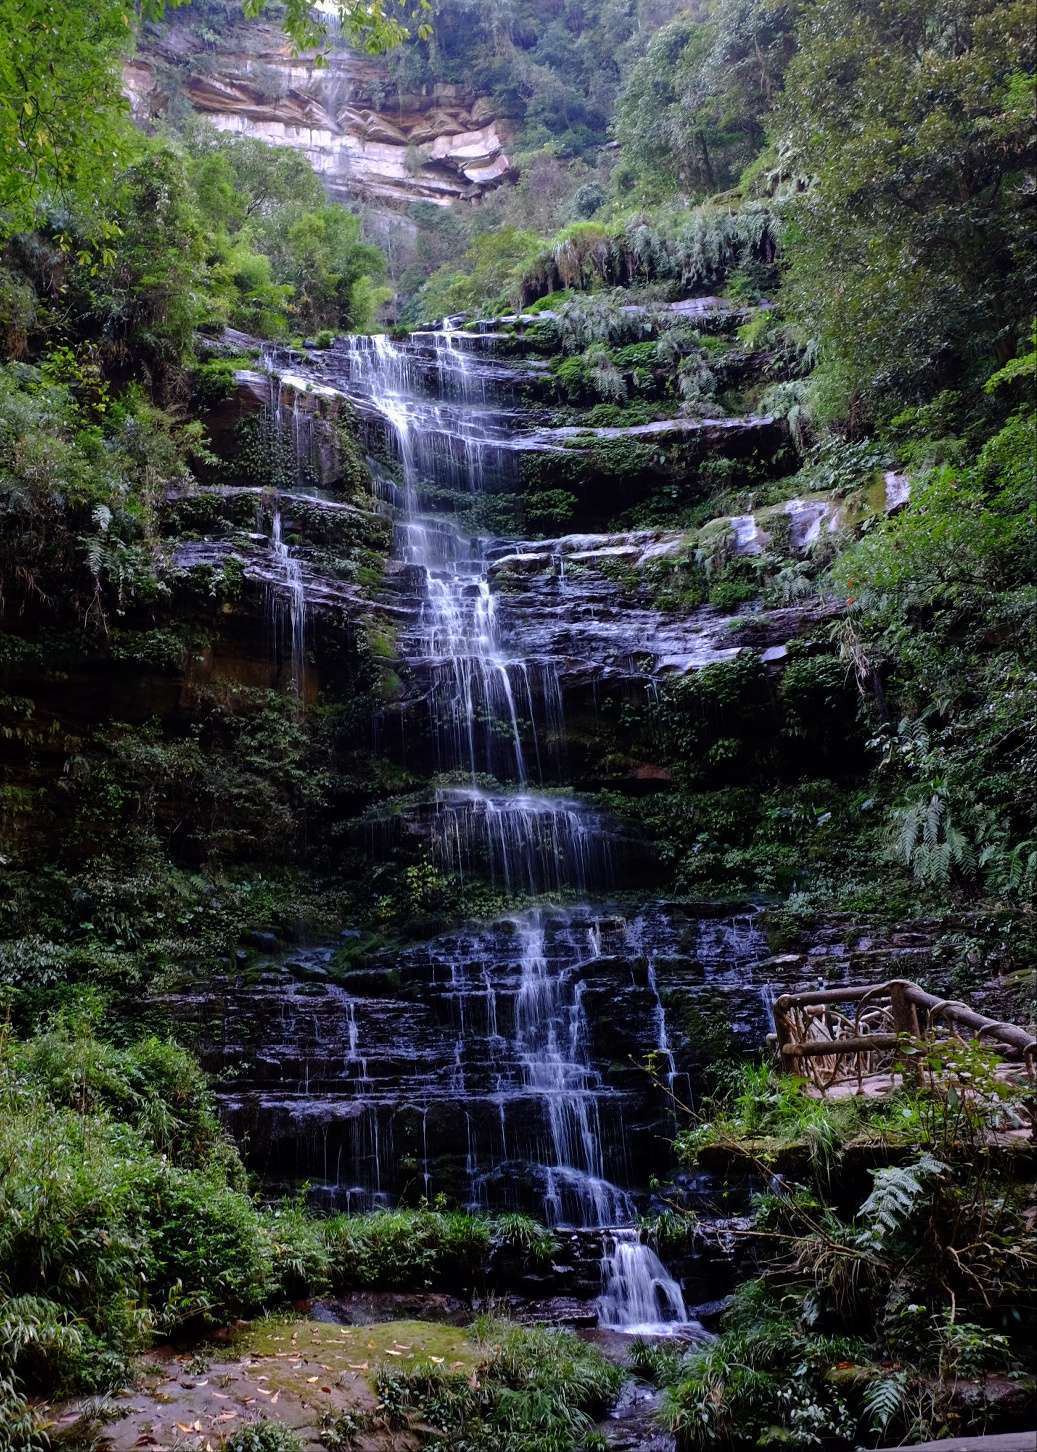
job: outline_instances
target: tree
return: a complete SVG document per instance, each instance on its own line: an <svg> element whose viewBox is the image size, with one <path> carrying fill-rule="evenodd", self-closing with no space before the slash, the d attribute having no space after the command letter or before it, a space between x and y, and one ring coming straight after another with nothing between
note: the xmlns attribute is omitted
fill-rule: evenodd
<svg viewBox="0 0 1037 1452"><path fill-rule="evenodd" d="M1031 6L1023 0L812 0L799 25L800 51L789 67L775 130L813 184L796 203L786 243L792 266L785 300L806 331L822 338L822 403L830 416L849 418L861 427L907 403L923 403L941 389L968 387L1013 353L1034 292L1029 173L1037 156L1032 122L1034 46Z"/></svg>
<svg viewBox="0 0 1037 1452"><path fill-rule="evenodd" d="M628 155L663 194L675 187L693 195L730 186L764 143L768 113L781 88L784 72L795 49L794 23L798 4L759 0L716 0L706 15L681 15L654 36L643 58L631 70L617 108L617 129Z"/></svg>
<svg viewBox="0 0 1037 1452"><path fill-rule="evenodd" d="M277 278L291 285L295 292L294 313L306 329L330 328L344 332L370 326L371 284L383 278L386 264L379 249L362 241L360 218L340 205L327 204L313 210L297 210L294 216L282 216L256 236L259 245L271 258Z"/></svg>
<svg viewBox="0 0 1037 1452"><path fill-rule="evenodd" d="M121 0L65 0L58 6L51 0L0 0L0 236L32 226L38 202L47 197L89 196L103 186L125 154L127 129L122 120L123 104L119 87L119 67L133 40L132 12Z"/></svg>

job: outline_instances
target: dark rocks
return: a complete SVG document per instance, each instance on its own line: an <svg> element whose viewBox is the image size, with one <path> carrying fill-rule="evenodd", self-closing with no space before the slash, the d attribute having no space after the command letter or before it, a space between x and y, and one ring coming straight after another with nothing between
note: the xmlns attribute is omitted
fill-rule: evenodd
<svg viewBox="0 0 1037 1452"><path fill-rule="evenodd" d="M520 1303L513 1303L513 1316L521 1324L566 1327L572 1329L594 1329L598 1323L598 1313L594 1303L570 1297L555 1296L543 1300Z"/></svg>
<svg viewBox="0 0 1037 1452"><path fill-rule="evenodd" d="M281 940L275 932L264 930L251 930L243 934L242 941L249 946L267 952L275 952L281 947Z"/></svg>
<svg viewBox="0 0 1037 1452"><path fill-rule="evenodd" d="M309 1310L309 1319L332 1324L362 1326L409 1320L429 1321L460 1326L469 1324L473 1309L469 1301L449 1294L429 1292L393 1292L363 1291L340 1297L323 1299L314 1303Z"/></svg>
<svg viewBox="0 0 1037 1452"><path fill-rule="evenodd" d="M733 1297L729 1295L720 1298L700 1303L687 1309L690 1318L697 1321L707 1330L714 1331L718 1329L725 1313L733 1302Z"/></svg>

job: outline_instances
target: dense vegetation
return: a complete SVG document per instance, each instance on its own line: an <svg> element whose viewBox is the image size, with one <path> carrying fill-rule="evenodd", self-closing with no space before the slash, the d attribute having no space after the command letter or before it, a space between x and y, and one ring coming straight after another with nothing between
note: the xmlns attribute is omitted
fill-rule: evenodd
<svg viewBox="0 0 1037 1452"><path fill-rule="evenodd" d="M680 548L644 570L611 567L621 605L729 613L732 643L755 643L757 607L816 606L817 621L776 674L746 654L574 722L573 769L653 842L660 885L683 897L767 896L773 921L793 935L820 912L847 911L889 926L925 913L961 952L957 991L1000 972L1026 1014L1035 954L1031 897L1037 878L1033 387L1033 40L1029 6L997 0L508 0L443 0L431 7L341 4L346 29L373 47L418 30L387 62L385 86L398 93L442 83L475 87L515 126L518 179L464 212L414 207L415 261L398 283L397 319L526 310L538 320L502 342L545 362L535 402L545 423L591 428L767 412L786 432L774 457L706 458L687 470L648 445L586 437L549 468L532 456L514 495L454 501L472 527L544 537L572 528L659 528L681 534ZM155 995L214 966L253 962L255 941L351 926L367 945L391 943L509 905L502 894L394 848L372 869L361 827L428 783L372 745L367 723L394 691L392 626L373 611L341 628L318 622L308 646L324 674L305 710L249 643L268 606L234 546L272 527L272 485L299 482L297 463L255 418L219 437L235 368L257 364L254 341L371 328L388 296L383 258L298 154L176 118L176 131L140 135L119 103L118 69L134 38L126 5L0 2L0 729L5 772L0 811L0 1448L43 1448L26 1399L117 1388L138 1350L331 1289L484 1289L502 1257L542 1268L555 1244L532 1222L420 1207L318 1221L297 1201L264 1205L217 1121L207 1083L187 1049L169 1040ZM877 1107L820 1109L797 1082L742 1067L677 1141L682 1165L751 1140L767 1167L793 1147L791 1187L756 1204L757 1258L716 1342L687 1352L639 1350L683 1447L849 1444L950 1431L963 1412L947 1389L997 1372L1024 1384L1035 1314L1032 1190L985 1150L1007 1107L987 1056L941 1067L952 1090L907 1091ZM428 1365L378 1383L385 1415L425 1427L430 1447L578 1448L615 1390L615 1372L573 1340L488 1326L482 1382ZM353 419L340 418L332 491L345 506L337 535L298 537L330 580L375 593L389 545ZM845 526L797 552L779 520L790 498L834 500ZM675 320L665 303L710 291L732 304L718 326ZM738 555L727 520L752 513L770 527L765 549ZM873 500L885 472L910 477L910 506L887 515ZM892 1149L891 1162L848 1192L861 1139ZM226 1443L239 1452L281 1452L292 1440L257 1427ZM317 40L308 8L292 0L277 12L299 41ZM661 788L647 796L627 788L647 760ZM241 8L211 1L202 17L218 28ZM225 496L191 494L197 480L228 487Z"/></svg>
<svg viewBox="0 0 1037 1452"><path fill-rule="evenodd" d="M665 1417L685 1448L752 1447L790 1439L797 1445L938 1438L985 1416L986 1375L1018 1381L1021 1414L1030 1403L1031 1330L1037 1310L1033 1289L1037 1244L1026 1210L1032 1188L990 1157L988 1134L1013 1122L1024 1096L996 1078L994 1056L980 1046L952 1046L920 1056L918 1079L887 1099L826 1102L808 1096L804 1081L757 1067L720 1071L720 1086L678 1148L686 1164L719 1153L780 1173L754 1206L755 1276L740 1285L716 1341L686 1352L642 1345L636 1354L645 1370L667 1388Z"/></svg>

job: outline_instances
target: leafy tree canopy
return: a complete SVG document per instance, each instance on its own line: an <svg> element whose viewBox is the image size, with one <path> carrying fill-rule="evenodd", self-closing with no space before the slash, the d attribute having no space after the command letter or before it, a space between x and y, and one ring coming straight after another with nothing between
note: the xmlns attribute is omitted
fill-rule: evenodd
<svg viewBox="0 0 1037 1452"><path fill-rule="evenodd" d="M824 406L837 416L881 414L898 403L920 403L942 388L980 382L992 353L1004 362L1015 352L1034 286L1029 173L1037 156L1033 126L1034 39L1031 7L1023 0L814 0L800 21L800 49L789 70L773 130L794 154L796 169L814 179L797 201L788 248L792 267L786 295L793 313L822 340Z"/></svg>

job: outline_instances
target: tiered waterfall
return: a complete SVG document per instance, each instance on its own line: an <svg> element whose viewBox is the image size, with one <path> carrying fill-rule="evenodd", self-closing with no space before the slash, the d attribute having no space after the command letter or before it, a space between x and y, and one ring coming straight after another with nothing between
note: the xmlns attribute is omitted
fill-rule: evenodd
<svg viewBox="0 0 1037 1452"><path fill-rule="evenodd" d="M614 893L629 882L630 845L602 812L563 792L567 690L619 674L644 672L645 651L663 668L687 669L731 652L713 649L702 632L636 612L606 620L593 590L566 576L565 560L586 538L537 545L554 559L541 592L508 599L493 587L496 565L530 547L465 531L456 524L482 496L513 489L522 452L538 445L513 393L523 367L496 360L488 339L443 326L397 345L384 336L347 338L300 369L272 361L274 419L304 460L313 447L305 394L349 399L371 441L374 478L393 519L397 652L406 688L379 728L405 760L417 758L438 784L402 821L443 868L463 876L476 873L540 903L487 926L474 925L419 945L371 958L339 984L327 975L332 948L299 952L297 979L227 989L218 1062L235 1070L222 1102L229 1121L250 1146L253 1164L271 1180L311 1182L312 1193L332 1206L361 1210L426 1193L481 1209L522 1208L556 1226L599 1232L602 1258L601 1320L614 1327L686 1321L681 1288L634 1229L653 1174L667 1161L674 1124L666 1092L681 1078L660 982L731 999L765 953L750 917L728 920L649 900L633 910ZM270 587L280 598L280 637L292 652L292 680L301 681L307 599L317 588L285 542L278 512L271 540ZM399 814L370 826L372 851L402 823ZM641 1065L650 1053L656 1066L655 1086Z"/></svg>

